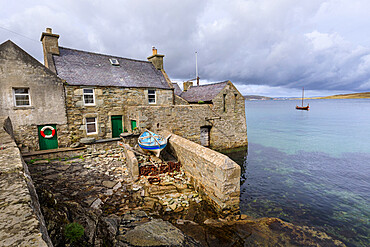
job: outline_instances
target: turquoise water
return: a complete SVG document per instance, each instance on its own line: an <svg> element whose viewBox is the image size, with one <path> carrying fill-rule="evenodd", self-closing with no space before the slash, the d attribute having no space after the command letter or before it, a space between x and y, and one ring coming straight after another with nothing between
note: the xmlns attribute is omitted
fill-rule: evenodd
<svg viewBox="0 0 370 247"><path fill-rule="evenodd" d="M370 246L370 104L370 100L366 99L359 100L309 100L310 112L294 110L299 101L246 101L247 124L249 145L247 154L243 152L237 152L228 155L242 166L241 197L241 212L257 217L278 217L294 224L312 226L329 234L342 241L349 246Z"/></svg>

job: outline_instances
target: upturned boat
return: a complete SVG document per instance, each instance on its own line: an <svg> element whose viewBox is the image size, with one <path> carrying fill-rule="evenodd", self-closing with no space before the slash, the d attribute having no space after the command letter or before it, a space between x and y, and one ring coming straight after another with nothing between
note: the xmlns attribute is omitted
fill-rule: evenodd
<svg viewBox="0 0 370 247"><path fill-rule="evenodd" d="M138 144L143 150L148 151L155 153L158 158L159 156L161 151L166 147L167 143L167 139L166 139L160 135L159 135L148 130L146 130L139 136L138 140Z"/></svg>
<svg viewBox="0 0 370 247"><path fill-rule="evenodd" d="M296 105L296 109L299 110L307 110L308 112L309 108L309 103L307 106L303 106L304 94L304 88L302 88L302 106L300 106Z"/></svg>

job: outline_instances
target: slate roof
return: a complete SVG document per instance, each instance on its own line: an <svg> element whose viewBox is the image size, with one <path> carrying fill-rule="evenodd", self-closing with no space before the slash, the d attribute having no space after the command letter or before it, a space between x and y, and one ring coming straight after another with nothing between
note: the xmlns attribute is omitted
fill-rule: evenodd
<svg viewBox="0 0 370 247"><path fill-rule="evenodd" d="M184 91L180 96L190 103L196 103L200 101L208 102L213 100L226 85L228 81L223 81L225 82L222 82L211 84L196 86L191 86L186 92Z"/></svg>
<svg viewBox="0 0 370 247"><path fill-rule="evenodd" d="M174 88L174 93L179 96L180 96L183 91L181 89L177 83L172 83L172 84Z"/></svg>
<svg viewBox="0 0 370 247"><path fill-rule="evenodd" d="M142 61L107 55L88 52L61 47L59 47L60 55L53 55L53 59L58 76L66 81L70 85L97 86L110 86L125 87L148 88L170 89L170 87L166 81L161 71L156 69L151 62L146 61ZM120 65L116 66L112 65L108 59L113 58L118 60Z"/></svg>

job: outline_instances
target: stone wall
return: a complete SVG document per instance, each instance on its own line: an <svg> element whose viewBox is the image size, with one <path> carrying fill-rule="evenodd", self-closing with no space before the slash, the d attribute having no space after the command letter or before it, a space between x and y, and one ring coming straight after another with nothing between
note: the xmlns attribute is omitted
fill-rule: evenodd
<svg viewBox="0 0 370 247"><path fill-rule="evenodd" d="M214 149L224 149L247 146L247 139L245 113L238 108L235 113L234 110L228 110L225 112L219 112L218 109L214 110L212 105L204 104L194 104L190 105L159 106L147 107L142 106L132 107L126 107L126 121L137 120L137 125L141 130L148 129L155 131L167 130L175 134L197 143L200 144L200 131L201 127L207 126L210 130L209 134L210 138L210 147Z"/></svg>
<svg viewBox="0 0 370 247"><path fill-rule="evenodd" d="M9 131L10 119L4 117L0 117L0 202L0 246L52 246L40 207L35 189L27 167L22 158L20 152L10 134L4 130ZM5 125L8 127L3 127Z"/></svg>
<svg viewBox="0 0 370 247"><path fill-rule="evenodd" d="M241 169L239 165L233 161L227 156L197 144L167 131L162 131L163 137L172 134L169 139L168 148L172 154L174 154L181 163L185 171L187 176L191 178L195 188L199 189L205 195L218 211L225 214L236 213L239 211L240 194L240 179Z"/></svg>
<svg viewBox="0 0 370 247"><path fill-rule="evenodd" d="M36 151L34 150L39 150L39 145L38 126L35 124L31 124L29 125L25 125L19 126L15 129L14 134L18 144L18 146L21 150L22 153L27 152ZM71 142L67 124L62 124L60 125L56 125L57 136L58 140L58 148L70 146Z"/></svg>
<svg viewBox="0 0 370 247"><path fill-rule="evenodd" d="M74 86L66 85L66 103L69 129L72 137L72 142L78 141L79 139L87 136L85 126L85 117L96 117L98 120L98 133L95 135L87 135L97 139L112 138L112 131L111 116L116 115L120 115L124 116L124 106L133 106L144 105L149 106L148 97L148 89L138 88L99 87L94 87L95 99L95 105L91 106L85 106L83 102L83 86ZM156 89L156 104L150 106L163 105L173 105L173 90ZM122 126L125 129L130 130L130 124Z"/></svg>
<svg viewBox="0 0 370 247"><path fill-rule="evenodd" d="M211 137L216 135L217 142L221 144L224 143L226 149L244 146L248 145L247 144L247 129L245 109L245 100L241 93L240 93L229 80L225 87L213 100L212 111L217 115L221 117L221 119L209 120L214 123L216 128L211 128Z"/></svg>
<svg viewBox="0 0 370 247"><path fill-rule="evenodd" d="M69 142L69 138L66 129L67 120L65 107L64 88L62 80L36 60L9 40L0 46L0 116L9 116L13 124L15 137L18 144L21 143L26 149L33 150L38 150L38 138L37 125L42 125L55 124L59 126L63 126L58 135L62 139L58 139L60 146L66 146ZM15 106L14 95L13 88L24 88L28 89L30 100L30 106Z"/></svg>

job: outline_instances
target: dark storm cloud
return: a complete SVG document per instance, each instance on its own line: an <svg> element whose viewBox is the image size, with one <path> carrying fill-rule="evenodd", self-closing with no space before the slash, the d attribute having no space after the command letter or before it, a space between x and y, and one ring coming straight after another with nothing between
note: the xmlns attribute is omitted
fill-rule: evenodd
<svg viewBox="0 0 370 247"><path fill-rule="evenodd" d="M59 40L61 46L140 59L144 59L151 54L151 47L156 46L159 52L165 55L165 69L170 76L180 80L195 78L195 51L198 51L199 76L206 81L220 81L228 79L237 84L242 93L248 94L250 90L275 90L285 93L287 89L304 87L310 90L355 91L370 91L370 43L368 10L370 9L370 2L363 0L348 1L344 0L301 0L199 1L192 1L32 1L16 2L0 1L0 26L29 37L31 40L0 29L0 42L11 39L40 61L42 57L41 44L38 40L42 32L48 26L61 36Z"/></svg>

